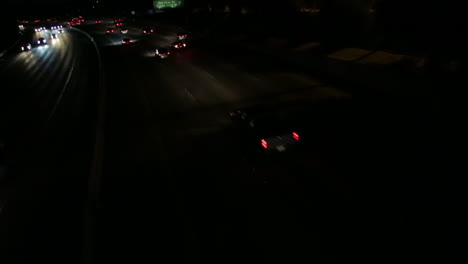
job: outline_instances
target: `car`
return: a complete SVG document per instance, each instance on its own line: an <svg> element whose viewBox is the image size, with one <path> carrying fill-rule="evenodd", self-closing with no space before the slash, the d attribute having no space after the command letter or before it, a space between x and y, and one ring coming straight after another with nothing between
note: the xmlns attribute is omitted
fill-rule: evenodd
<svg viewBox="0 0 468 264"><path fill-rule="evenodd" d="M333 96L317 100L300 99L289 102L270 104L266 104L235 110L229 113L232 121L231 127L239 140L239 145L248 153L261 154L253 157L272 157L279 153L283 156L291 154L308 154L321 152L326 153L333 149L337 153L349 153L351 139L343 133L352 127L352 117L353 111L351 101L348 96Z"/></svg>
<svg viewBox="0 0 468 264"><path fill-rule="evenodd" d="M45 38L40 38L37 40L37 44L40 46L41 45L45 45L47 42Z"/></svg>
<svg viewBox="0 0 468 264"><path fill-rule="evenodd" d="M109 28L106 30L106 34L110 34L115 32L115 30L111 28Z"/></svg>
<svg viewBox="0 0 468 264"><path fill-rule="evenodd" d="M172 45L173 48L178 50L183 49L187 47L187 44L185 42L177 41L178 42L174 42Z"/></svg>
<svg viewBox="0 0 468 264"><path fill-rule="evenodd" d="M133 41L132 40L128 38L124 38L123 40L122 38L122 44L125 45L131 44Z"/></svg>
<svg viewBox="0 0 468 264"><path fill-rule="evenodd" d="M121 18L118 18L114 19L114 21L115 23L120 22L124 19Z"/></svg>
<svg viewBox="0 0 468 264"><path fill-rule="evenodd" d="M121 22L116 22L115 25L117 27L122 27L123 25L123 23Z"/></svg>
<svg viewBox="0 0 468 264"><path fill-rule="evenodd" d="M128 33L128 29L126 28L122 28L120 31L121 34L127 34Z"/></svg>
<svg viewBox="0 0 468 264"><path fill-rule="evenodd" d="M294 115L284 114L288 112L279 111L276 109L260 108L248 108L235 110L229 113L234 129L239 136L240 142L248 154L272 154L285 152L296 148L301 142L304 129L301 125L301 122L297 122L297 118L290 118Z"/></svg>
<svg viewBox="0 0 468 264"><path fill-rule="evenodd" d="M63 29L59 29L58 28L57 33L60 34L64 33Z"/></svg>
<svg viewBox="0 0 468 264"><path fill-rule="evenodd" d="M41 32L42 30L42 29L40 26L39 28L35 28L35 32Z"/></svg>
<svg viewBox="0 0 468 264"><path fill-rule="evenodd" d="M154 33L155 30L152 28L144 28L143 30L143 34L150 34Z"/></svg>
<svg viewBox="0 0 468 264"><path fill-rule="evenodd" d="M54 33L55 34L51 34L51 38L52 40L57 39L58 39L58 35Z"/></svg>
<svg viewBox="0 0 468 264"><path fill-rule="evenodd" d="M163 59L168 57L171 54L169 50L165 48L158 48L156 49L155 50L155 55L159 58Z"/></svg>
<svg viewBox="0 0 468 264"><path fill-rule="evenodd" d="M25 43L20 46L20 50L21 52L28 51L32 49L32 45L29 43Z"/></svg>
<svg viewBox="0 0 468 264"><path fill-rule="evenodd" d="M101 24L103 22L100 20L96 20L95 23L97 24Z"/></svg>
<svg viewBox="0 0 468 264"><path fill-rule="evenodd" d="M179 40L182 40L188 38L188 34L184 32L180 33L177 33L177 36Z"/></svg>

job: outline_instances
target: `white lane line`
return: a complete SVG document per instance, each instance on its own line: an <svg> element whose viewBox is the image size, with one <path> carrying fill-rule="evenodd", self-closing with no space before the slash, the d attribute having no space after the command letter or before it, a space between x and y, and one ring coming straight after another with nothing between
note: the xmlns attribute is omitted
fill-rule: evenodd
<svg viewBox="0 0 468 264"><path fill-rule="evenodd" d="M197 100L195 96L186 88L185 87L185 91L193 101L197 102Z"/></svg>

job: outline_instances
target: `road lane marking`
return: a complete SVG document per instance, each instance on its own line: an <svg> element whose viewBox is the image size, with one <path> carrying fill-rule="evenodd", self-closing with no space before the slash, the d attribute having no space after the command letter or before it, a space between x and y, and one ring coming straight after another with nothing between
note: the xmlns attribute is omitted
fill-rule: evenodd
<svg viewBox="0 0 468 264"><path fill-rule="evenodd" d="M197 102L198 101L194 95L186 88L185 87L185 91L193 101Z"/></svg>

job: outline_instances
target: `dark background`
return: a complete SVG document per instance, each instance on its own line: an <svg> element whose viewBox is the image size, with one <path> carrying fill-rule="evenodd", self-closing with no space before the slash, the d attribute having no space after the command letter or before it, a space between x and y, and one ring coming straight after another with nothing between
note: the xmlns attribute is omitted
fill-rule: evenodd
<svg viewBox="0 0 468 264"><path fill-rule="evenodd" d="M373 241L383 240L372 230L383 230L385 235L417 252L437 250L436 245L428 242L415 245L410 240L400 239L414 227L419 232L414 232L415 241L435 241L425 237L438 237L436 232L429 232L437 221L456 230L459 225L446 224L455 218L452 212L445 212L448 202L433 210L429 208L422 212L412 212L412 207L401 198L401 204L390 199L396 195L395 190L405 185L411 195L425 195L412 199L418 201L437 196L452 200L451 205L460 204L461 185L455 169L465 162L450 149L461 145L453 131L463 131L454 128L465 119L458 119L464 104L462 96L456 96L449 91L459 89L452 75L434 75L446 62L466 59L464 31L462 27L463 7L456 1L446 1L435 4L420 0L409 1L397 0L289 0L279 1L257 0L185 0L186 7L154 14L153 19L159 21L166 19L173 25L181 25L198 29L208 28L229 35L247 35L246 40L251 41L274 38L288 40L292 46L310 41L320 42L326 56L332 51L346 47L363 47L368 49L383 50L425 58L428 62L427 72L422 77L430 81L435 94L440 96L439 100L424 99L419 102L401 92L401 98L373 94L349 83L343 82L348 90L356 90L357 114L349 134L356 149L366 153L361 160L349 159L345 171L359 172L356 192L363 195L356 200L357 207L355 212L344 212L338 219L344 219L354 214L359 215L348 227L338 227L334 232L339 233L341 229L350 233L352 238L360 237L370 249L360 249L367 252L379 246ZM127 176L134 172L135 168L141 168L141 182L134 181L130 186L137 187L155 170L158 164L145 167L138 163L118 163L119 158L128 162L127 152L121 150L120 135L138 139L140 135L130 129L134 117L141 117L141 130L147 129L147 119L160 118L143 116L132 106L127 114L119 102L131 102L136 106L140 106L137 95L132 102L134 87L147 88L145 80L152 80L154 73L142 64L140 72L131 67L142 61L124 49L108 47L103 55L111 69L111 76L123 76L128 73L139 73L143 78L134 83L131 74L126 83L117 78L111 79L114 103L113 108L118 110L110 124L110 131L119 131L110 141L117 149L109 153L124 153L123 157L117 156L108 163L119 164L108 175L121 174L110 197L121 197L121 186L127 186ZM152 8L152 1L118 1L102 0L93 9L94 1L62 0L31 1L8 1L0 10L1 49L7 47L19 37L16 19L30 20L57 17L65 20L80 15L90 19L97 16L122 16L131 17L130 11L135 10L138 16L150 15L146 11ZM407 229L400 230L398 225L390 225L400 221L401 205L415 216ZM177 172L190 180L197 179L191 176L192 168L198 166L193 162ZM185 69L189 76L198 76L188 68L174 67L170 77ZM111 223L121 215L121 207L108 214ZM339 247L352 252L354 242L350 240ZM147 214L130 203L127 208L142 216ZM432 187L418 192L419 182L426 182ZM298 12L302 9L320 8L320 13ZM435 114L426 112L433 107L442 110ZM401 176L405 173L414 174L413 180ZM459 241L452 240L444 245L450 247ZM201 220L197 223L202 227L209 225ZM147 225L140 226L143 232L146 227L151 226L148 219ZM382 185L385 192L378 188L366 187ZM439 233L440 241L449 236ZM337 78L330 78L330 82L339 83ZM226 4L232 12L224 12ZM400 175L402 184L394 179ZM238 75L233 74L232 79L237 81ZM168 81L163 88L172 87ZM393 240L388 240L385 245L393 244ZM187 186L187 194L194 192ZM116 221L116 227L125 220ZM356 127L361 133L353 134ZM137 194L132 201L139 201ZM382 229L381 223L389 224ZM111 203L121 200L109 199ZM376 146L375 141L384 144ZM419 157L420 152L428 153ZM428 87L418 87L422 91ZM377 210L379 215L371 214ZM240 13L247 9L247 14ZM110 228L110 235L115 231ZM60 189L65 193L67 188Z"/></svg>
<svg viewBox="0 0 468 264"><path fill-rule="evenodd" d="M460 1L443 1L435 2L419 0L410 1L398 0L290 0L278 1L256 0L251 1L239 0L185 0L185 8L175 11L193 15L194 9L208 11L208 7L212 8L210 14L226 15L224 11L225 6L229 6L231 11L229 15L235 17L243 7L250 10L254 16L261 17L265 20L280 21L285 24L292 23L299 8L320 8L320 37L323 43L331 48L337 48L352 45L376 46L391 49L404 49L405 52L430 54L431 56L446 57L466 57L463 48L466 44L462 27L463 15L464 10ZM27 18L33 16L53 16L105 14L115 13L129 15L130 10L135 10L140 14L145 14L145 10L152 9L152 0L120 1L101 0L98 4L90 0L67 0L63 1L53 0L32 1L28 0L18 1L11 0L6 2L1 10L0 25L2 32L6 39L16 34L14 21L19 18ZM301 27L307 31L307 22Z"/></svg>

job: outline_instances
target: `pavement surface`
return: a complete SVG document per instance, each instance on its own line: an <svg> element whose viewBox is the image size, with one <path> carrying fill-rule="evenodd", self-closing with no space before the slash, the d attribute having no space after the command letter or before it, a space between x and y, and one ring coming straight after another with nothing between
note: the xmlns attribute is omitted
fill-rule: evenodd
<svg viewBox="0 0 468 264"><path fill-rule="evenodd" d="M130 32L106 34L106 28L113 28L112 20L103 20L102 24L86 23L76 28L90 34L99 47L104 75L96 76L98 65L93 43L79 31L68 29L58 43L13 56L2 65L2 78L10 78L19 88L2 90L2 118L11 155L7 184L3 185L0 209L2 241L10 263L26 263L46 259L49 263L80 262L84 254L85 263L168 261L172 263L238 263L246 260L269 263L343 263L349 260L395 262L406 256L412 260L454 257L461 245L456 242L456 230L462 225L456 209L461 207L459 192L449 188L458 181L452 177L426 177L430 172L451 174L444 152L447 142L441 141L438 127L442 121L429 102L361 93L350 93L312 77L299 67L256 51L208 44L187 38L188 49L172 51L168 59L155 58L154 49L171 46L182 27L153 23L156 33L144 36L141 24L123 23ZM316 148L289 155L268 158L261 161L249 159L238 133L233 128L227 113L240 107L299 102L312 105L328 100L347 103L320 113L317 118L305 121L316 130L317 136L307 139L316 143ZM94 182L98 195L91 208L85 206L89 193L89 182ZM122 45L122 38L131 38L131 45ZM104 120L98 117L98 109L104 109ZM105 94L105 104L100 100L98 94ZM102 170L94 172L96 162ZM402 171L413 173L407 178Z"/></svg>
<svg viewBox="0 0 468 264"><path fill-rule="evenodd" d="M234 51L223 53L201 47L191 47L191 41L187 41L189 49L174 52L168 59L158 60L151 52L156 48L169 46L176 38L177 28L162 25L156 27L155 35L145 36L140 31L126 24L130 32L124 36L117 34L105 35L105 28L111 26L105 24L84 26L103 47L102 54L105 67L108 95L105 134L104 172L102 183L102 209L97 220L95 252L98 262L113 260L141 261L171 258L175 261L196 263L207 262L235 263L247 258L259 261L313 259L335 258L332 253L322 254L324 244L330 250L334 243L326 234L339 232L326 224L335 214L326 213L326 217L316 217L329 209L321 206L316 198L343 206L348 188L346 181L335 172L340 166L331 165L340 158L321 153L313 152L304 157L270 161L260 164L253 164L244 156L238 136L230 127L229 111L239 107L262 104L274 104L282 101L301 100L312 102L332 97L350 97L346 93L288 68L276 64L274 59L259 59L250 54ZM123 37L132 37L134 45L124 46L120 44Z"/></svg>
<svg viewBox="0 0 468 264"><path fill-rule="evenodd" d="M0 243L2 252L1 263L28 263L36 261L47 261L53 263L59 263L66 259L78 261L81 257L84 201L85 201L95 139L96 93L98 89L98 72L96 51L90 40L78 32L68 29L55 42L49 38L53 32L49 30L37 33L30 29L23 36L32 43L33 49L24 53L13 52L6 55L0 66L0 73L2 84L0 91L0 114L2 137L5 143L6 172L1 179L0 190ZM38 46L36 40L42 37L47 39L47 45Z"/></svg>

